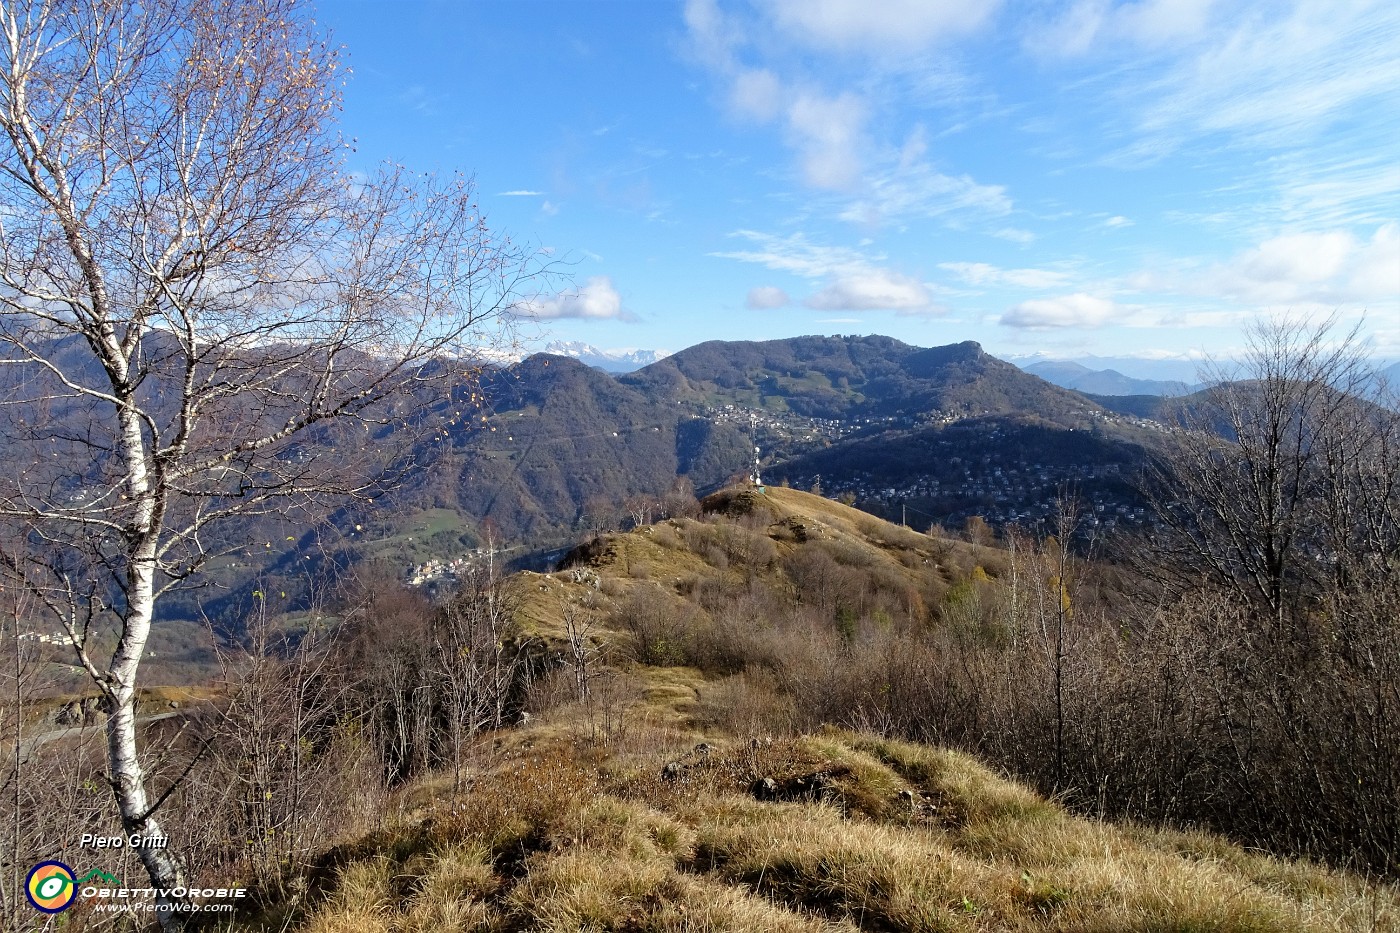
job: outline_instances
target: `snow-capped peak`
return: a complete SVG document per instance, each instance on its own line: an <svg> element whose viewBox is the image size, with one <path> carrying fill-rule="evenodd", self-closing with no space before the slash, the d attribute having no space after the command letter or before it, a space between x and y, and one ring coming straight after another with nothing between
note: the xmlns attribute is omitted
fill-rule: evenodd
<svg viewBox="0 0 1400 933"><path fill-rule="evenodd" d="M543 352L573 358L585 364L611 372L630 372L655 362L670 355L670 351L632 348L601 349L582 341L553 341L544 347Z"/></svg>

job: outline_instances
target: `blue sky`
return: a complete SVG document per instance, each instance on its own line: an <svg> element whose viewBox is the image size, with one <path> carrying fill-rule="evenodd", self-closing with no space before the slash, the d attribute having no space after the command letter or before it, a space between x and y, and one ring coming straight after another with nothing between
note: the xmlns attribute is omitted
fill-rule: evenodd
<svg viewBox="0 0 1400 933"><path fill-rule="evenodd" d="M996 355L1228 357L1250 319L1273 314L1361 319L1378 355L1400 358L1400 5L1390 0L1170 0L1049 2L1005 0L610 0L445 2L322 0L316 9L351 65L341 131L357 140L352 169L390 159L420 170L474 174L490 224L563 260L569 280L532 300L536 336L618 347L678 349L708 339L764 339L814 333L884 333L924 347L975 338Z"/></svg>

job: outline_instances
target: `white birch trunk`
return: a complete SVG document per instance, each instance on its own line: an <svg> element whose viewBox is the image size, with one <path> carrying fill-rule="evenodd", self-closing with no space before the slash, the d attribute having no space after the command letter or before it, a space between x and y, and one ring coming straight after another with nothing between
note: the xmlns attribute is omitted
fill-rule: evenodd
<svg viewBox="0 0 1400 933"><path fill-rule="evenodd" d="M156 556L163 514L164 489L153 489L146 444L138 417L129 407L118 411L121 453L126 468L128 493L136 505L129 541L125 611L118 644L108 669L106 689L110 707L107 728L110 779L125 834L161 840L160 846L142 845L136 851L156 890L157 916L164 930L178 929L187 917L172 909L183 898L172 893L185 887L185 874L165 832L153 813L147 793L145 773L138 752L136 707L138 670L149 636L156 600Z"/></svg>

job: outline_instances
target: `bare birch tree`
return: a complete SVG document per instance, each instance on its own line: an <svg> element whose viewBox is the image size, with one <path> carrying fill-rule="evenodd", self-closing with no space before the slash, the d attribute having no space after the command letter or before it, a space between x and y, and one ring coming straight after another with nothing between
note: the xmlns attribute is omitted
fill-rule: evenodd
<svg viewBox="0 0 1400 933"><path fill-rule="evenodd" d="M126 833L164 837L138 748L135 702L139 670L158 599L198 575L217 550L229 517L268 514L306 504L319 494L369 492L383 478L370 454L383 425L399 419L398 401L429 379L463 374L481 341L499 333L521 281L532 273L531 256L487 231L469 181L435 181L392 166L369 178L346 171L347 146L335 132L341 70L337 53L294 0L0 0L0 435L0 562L63 627L81 665L107 700L109 776ZM186 871L176 839L166 849L142 848L139 854L156 889L181 887ZM352 426L366 462L315 456L316 444ZM98 656L93 635L107 626L117 634L111 657ZM169 898L162 899L162 923L176 923Z"/></svg>

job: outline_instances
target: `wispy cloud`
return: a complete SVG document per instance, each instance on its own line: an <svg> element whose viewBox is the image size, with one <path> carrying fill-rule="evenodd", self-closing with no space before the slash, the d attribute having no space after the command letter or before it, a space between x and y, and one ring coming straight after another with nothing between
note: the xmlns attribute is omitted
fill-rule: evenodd
<svg viewBox="0 0 1400 933"><path fill-rule="evenodd" d="M1266 163L1263 184L1273 189L1261 198L1267 219L1286 225L1338 226L1347 225L1373 225L1396 219L1396 205L1400 203L1400 162L1393 157L1392 141L1400 137L1400 111L1378 128L1373 141L1363 146L1352 134L1324 147L1289 153L1272 158Z"/></svg>
<svg viewBox="0 0 1400 933"><path fill-rule="evenodd" d="M1189 42L1200 36L1206 29L1215 0L1142 0L1138 2L1115 4L1107 0L1079 0L1061 8L1048 19L1030 18L1023 43L1033 54L1053 58L1070 58L1085 55L1104 45L1124 45L1149 48Z"/></svg>
<svg viewBox="0 0 1400 933"><path fill-rule="evenodd" d="M546 192L526 189L515 189L506 191L498 192L497 196L506 197L538 197L543 196Z"/></svg>
<svg viewBox="0 0 1400 933"><path fill-rule="evenodd" d="M926 162L921 161L914 164L897 167L869 176L865 186L866 192L840 213L841 219L864 224L874 224L890 220L902 220L917 217L936 217L958 212L972 212L996 216L1010 213L1013 205L1004 186L980 184L968 175L951 176L937 172Z"/></svg>
<svg viewBox="0 0 1400 933"><path fill-rule="evenodd" d="M784 237L752 230L737 230L730 236L752 243L754 248L710 253L715 257L760 264L772 270L786 272L806 278L819 278L869 270L879 261L857 250L846 247L820 245L810 242L804 234L797 233Z"/></svg>
<svg viewBox="0 0 1400 933"><path fill-rule="evenodd" d="M763 265L768 268L815 280L823 280L825 284L802 302L808 307L821 310L936 310L929 285L909 275L883 267L883 256L870 256L852 248L815 244L799 233L784 237L743 229L731 235L751 242L755 248L711 253L716 257Z"/></svg>
<svg viewBox="0 0 1400 933"><path fill-rule="evenodd" d="M1036 234L1030 231L1018 228L1010 227L1006 227L993 231L992 235L998 238L1022 245L1028 245L1032 243L1037 239Z"/></svg>
<svg viewBox="0 0 1400 933"><path fill-rule="evenodd" d="M1391 144L1400 134L1400 5L1384 0L1069 0L1062 4L1026 3L1004 17L998 0L960 5L909 0L686 0L689 48L716 84L716 104L749 133L759 126L783 141L791 168L768 175L822 193L781 191L785 204L803 203L785 222L810 234L735 233L735 248L715 254L811 281L809 290L789 288L782 298L813 308L941 314L937 300L994 293L1003 313L973 312L1018 331L1056 330L1066 340L1075 328L1227 328L1263 308L1353 307L1400 313L1400 229L1394 206L1400 194L1400 169ZM1176 258L1143 252L1159 224L1184 222L1158 201L1106 183L1095 205L1059 182L1055 169L1104 169L1148 170L1203 233L1192 244L1228 244L1221 253ZM936 271L881 236L884 228L941 245L935 226L981 234L986 254L953 252L971 261L940 263ZM1033 67L1063 107L1033 89L1016 97L993 73L1006 53L1008 33L1032 59L1005 63L1009 72ZM856 237L816 225L833 219L857 225L905 262L895 262L872 244L834 245ZM1029 141L1028 168L988 169L1003 164L986 146L1015 145ZM963 129L980 121L991 130L984 144ZM749 307L778 301L753 290ZM1044 126L1031 136L1032 109ZM1074 145L1056 147L1058 131ZM1077 250L1110 250L1093 258ZM1003 33L983 42L992 25Z"/></svg>
<svg viewBox="0 0 1400 933"><path fill-rule="evenodd" d="M1371 122L1379 117L1394 126L1400 105L1400 6L1384 0L1296 0L1283 9L1275 2L1223 5L1208 29L1183 26L1178 37L1184 41L1146 59L1115 94L1132 112L1134 141L1111 156L1121 165L1160 159L1198 139L1267 148L1294 148L1326 131L1356 132L1350 124ZM1097 30L1082 48L1083 54L1098 54L1113 33ZM1132 45L1120 46L1108 54L1133 55ZM1153 32L1141 30L1136 40L1140 47ZM1361 121L1348 121L1348 115L1365 116ZM1104 4L1080 4L1077 9Z"/></svg>
<svg viewBox="0 0 1400 933"><path fill-rule="evenodd" d="M762 5L778 28L809 47L882 56L894 51L907 52L918 50L940 41L964 36L982 27L1000 4L1000 0L967 0L955 3L939 3L926 0L882 0L874 4L866 0L767 0Z"/></svg>
<svg viewBox="0 0 1400 933"><path fill-rule="evenodd" d="M947 262L938 264L938 268L951 272L965 283L974 286L994 286L1007 285L1030 289L1043 289L1059 287L1067 283L1070 277L1067 273L1056 270L1030 268L1004 269L986 263L972 262Z"/></svg>
<svg viewBox="0 0 1400 933"><path fill-rule="evenodd" d="M438 115L440 105L447 100L446 95L438 93L433 93L423 86L416 84L403 89L399 95L400 106L405 110L411 111L429 117Z"/></svg>

